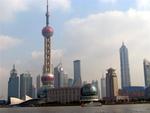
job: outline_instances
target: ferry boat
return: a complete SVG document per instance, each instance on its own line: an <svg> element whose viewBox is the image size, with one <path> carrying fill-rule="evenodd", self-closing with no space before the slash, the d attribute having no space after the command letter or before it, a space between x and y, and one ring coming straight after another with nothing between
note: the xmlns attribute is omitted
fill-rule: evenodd
<svg viewBox="0 0 150 113"><path fill-rule="evenodd" d="M88 103L83 103L82 102L81 107L99 107L103 105L99 102L90 102Z"/></svg>

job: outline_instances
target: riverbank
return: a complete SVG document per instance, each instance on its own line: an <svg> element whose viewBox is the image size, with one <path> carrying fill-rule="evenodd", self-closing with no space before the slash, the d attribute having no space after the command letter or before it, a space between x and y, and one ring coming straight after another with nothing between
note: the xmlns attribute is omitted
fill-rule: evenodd
<svg viewBox="0 0 150 113"><path fill-rule="evenodd" d="M56 102L43 103L39 103L34 101L35 102L27 102L16 105L0 105L0 108L4 108L19 107L51 107L66 106L82 106L82 103L78 102L73 102L64 104ZM122 105L137 104L150 104L150 101L138 101L134 102L108 102L102 103L104 102L97 102L100 103L102 105L107 105L105 106L110 105Z"/></svg>

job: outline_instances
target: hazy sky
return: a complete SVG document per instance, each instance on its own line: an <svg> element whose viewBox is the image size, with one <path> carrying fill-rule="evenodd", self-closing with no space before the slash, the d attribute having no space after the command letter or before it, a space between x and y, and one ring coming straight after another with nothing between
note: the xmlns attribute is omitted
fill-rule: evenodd
<svg viewBox="0 0 150 113"><path fill-rule="evenodd" d="M127 47L129 52L129 56L130 72L132 85L144 85L143 62L144 57L150 61L149 45L150 47L150 0L49 0L50 9L50 23L55 31L52 40L53 65L55 66L61 61L63 64L65 72L71 77L73 77L73 60L79 59L81 60L82 76L82 80L87 80L100 79L103 73L110 67L115 68L117 73L120 86L120 67L119 50L123 41ZM7 85L9 74L13 64L15 64L19 74L25 72L29 71L34 77L42 73L43 59L43 38L41 34L41 30L45 25L45 8L46 0L0 0L0 69L0 95L5 95L7 91Z"/></svg>

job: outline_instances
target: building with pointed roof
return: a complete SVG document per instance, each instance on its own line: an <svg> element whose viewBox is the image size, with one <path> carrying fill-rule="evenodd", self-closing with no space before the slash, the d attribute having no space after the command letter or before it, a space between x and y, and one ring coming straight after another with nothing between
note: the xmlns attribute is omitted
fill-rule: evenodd
<svg viewBox="0 0 150 113"><path fill-rule="evenodd" d="M17 75L17 71L15 67L15 65L13 65L13 69L10 71L10 75L8 83L8 99L9 101L10 97L14 97L19 98L19 77Z"/></svg>
<svg viewBox="0 0 150 113"><path fill-rule="evenodd" d="M121 76L121 86L122 88L126 87L131 86L130 76L129 61L128 54L128 50L126 46L125 46L123 42L122 45L120 49L120 62Z"/></svg>

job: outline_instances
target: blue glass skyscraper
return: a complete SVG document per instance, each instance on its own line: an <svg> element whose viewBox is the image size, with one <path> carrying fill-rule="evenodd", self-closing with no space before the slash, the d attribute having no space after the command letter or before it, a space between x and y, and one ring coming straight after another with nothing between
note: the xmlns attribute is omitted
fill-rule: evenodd
<svg viewBox="0 0 150 113"><path fill-rule="evenodd" d="M121 73L121 82L122 88L127 87L131 85L130 76L129 63L128 54L128 50L124 44L125 43L123 43L120 49L120 59Z"/></svg>
<svg viewBox="0 0 150 113"><path fill-rule="evenodd" d="M74 80L73 87L81 87L82 86L81 73L80 60L75 60L74 63Z"/></svg>
<svg viewBox="0 0 150 113"><path fill-rule="evenodd" d="M13 68L10 73L10 77L8 83L8 99L10 99L10 97L14 97L19 98L19 77L17 76L17 72L15 68L15 65L13 65Z"/></svg>
<svg viewBox="0 0 150 113"><path fill-rule="evenodd" d="M32 78L30 74L31 73L24 73L20 75L20 97L21 99L25 99L25 97L26 95L32 97Z"/></svg>

